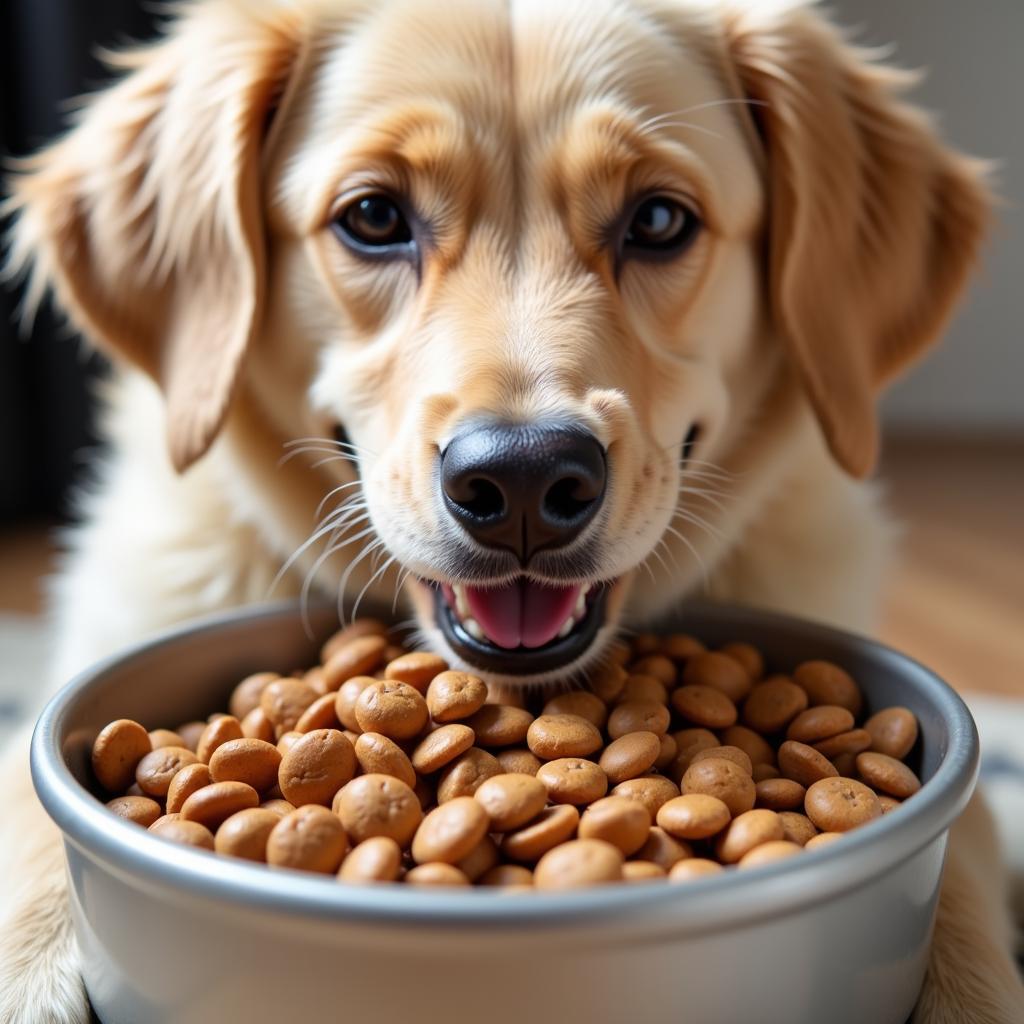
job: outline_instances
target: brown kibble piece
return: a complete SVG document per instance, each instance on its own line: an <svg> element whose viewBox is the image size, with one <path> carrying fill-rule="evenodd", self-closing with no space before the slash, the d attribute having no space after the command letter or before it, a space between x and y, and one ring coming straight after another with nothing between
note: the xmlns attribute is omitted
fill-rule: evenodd
<svg viewBox="0 0 1024 1024"><path fill-rule="evenodd" d="M273 725L262 708L258 706L247 713L241 721L242 734L244 738L257 739L271 743L275 741L275 730Z"/></svg>
<svg viewBox="0 0 1024 1024"><path fill-rule="evenodd" d="M682 717L698 726L710 729L723 729L735 724L737 717L736 705L720 690L708 686L684 685L673 692L672 697L673 706Z"/></svg>
<svg viewBox="0 0 1024 1024"><path fill-rule="evenodd" d="M677 754L670 768L671 777L676 780L680 779L690 765L695 755L701 750L719 746L721 742L716 735L707 729L698 727L679 730L672 734L677 744Z"/></svg>
<svg viewBox="0 0 1024 1024"><path fill-rule="evenodd" d="M718 797L696 792L679 796L666 802L659 810L656 817L657 825L675 837L688 840L699 840L706 839L720 832L729 825L731 814L728 806Z"/></svg>
<svg viewBox="0 0 1024 1024"><path fill-rule="evenodd" d="M601 754L599 764L612 784L617 784L644 774L650 770L658 759L661 749L661 737L651 732L633 732L620 737L607 745Z"/></svg>
<svg viewBox="0 0 1024 1024"><path fill-rule="evenodd" d="M149 735L143 726L133 720L119 719L104 727L94 741L92 752L92 766L94 775L102 787L111 793L121 793L135 780L137 767L146 755L150 754L153 750Z"/></svg>
<svg viewBox="0 0 1024 1024"><path fill-rule="evenodd" d="M267 684L262 691L260 698L260 706L279 734L293 730L304 712L318 697L316 691L307 683L299 679L282 677L274 680Z"/></svg>
<svg viewBox="0 0 1024 1024"><path fill-rule="evenodd" d="M335 713L340 723L348 730L360 733L361 729L358 723L355 713L356 703L363 690L377 682L373 676L358 676L345 681L338 690L335 696Z"/></svg>
<svg viewBox="0 0 1024 1024"><path fill-rule="evenodd" d="M430 713L434 721L441 724L465 719L471 716L483 706L487 698L487 687L479 677L464 672L452 671L445 671L436 676L428 686L426 698Z"/></svg>
<svg viewBox="0 0 1024 1024"><path fill-rule="evenodd" d="M157 802L147 797L137 796L121 796L113 799L106 803L106 807L118 817L147 828L161 817L161 808Z"/></svg>
<svg viewBox="0 0 1024 1024"><path fill-rule="evenodd" d="M160 799L165 799L174 775L184 767L198 762L198 756L185 748L164 747L146 754L138 763L135 770L135 780L145 795Z"/></svg>
<svg viewBox="0 0 1024 1024"><path fill-rule="evenodd" d="M777 813L767 809L755 809L736 816L717 840L716 853L720 861L727 864L738 863L753 849L764 844L784 840L784 829Z"/></svg>
<svg viewBox="0 0 1024 1024"><path fill-rule="evenodd" d="M677 668L673 661L664 654L654 653L645 656L632 663L629 667L630 674L649 676L658 680L667 688L675 684L677 677Z"/></svg>
<svg viewBox="0 0 1024 1024"><path fill-rule="evenodd" d="M843 837L844 833L838 832L822 832L808 839L804 846L804 850L814 850L822 848Z"/></svg>
<svg viewBox="0 0 1024 1024"><path fill-rule="evenodd" d="M454 865L468 855L485 836L489 826L489 817L483 806L472 797L458 797L438 806L424 817L413 838L411 850L413 858L419 863L441 862Z"/></svg>
<svg viewBox="0 0 1024 1024"><path fill-rule="evenodd" d="M184 802L179 813L182 821L197 821L215 833L222 822L235 813L244 809L257 807L259 803L259 795L252 787L240 782L217 782L194 791Z"/></svg>
<svg viewBox="0 0 1024 1024"><path fill-rule="evenodd" d="M871 750L899 760L903 759L909 754L917 739L918 733L918 724L913 712L904 707L894 706L882 710L871 716L864 724L864 728L871 738Z"/></svg>
<svg viewBox="0 0 1024 1024"><path fill-rule="evenodd" d="M759 734L746 726L737 724L725 729L721 734L721 743L725 745L734 746L744 751L750 759L754 768L759 764L775 765L775 751L772 745Z"/></svg>
<svg viewBox="0 0 1024 1024"><path fill-rule="evenodd" d="M882 813L884 815L901 806L902 801L899 800L886 794L877 794Z"/></svg>
<svg viewBox="0 0 1024 1024"><path fill-rule="evenodd" d="M411 787L415 787L417 776L409 756L392 740L379 733L367 732L358 736L354 745L354 753L362 774L380 774L391 775L401 780Z"/></svg>
<svg viewBox="0 0 1024 1024"><path fill-rule="evenodd" d="M368 636L377 636L386 637L388 630L387 625L379 620L369 617L365 617L356 620L335 632L324 644L321 650L320 658L321 662L327 662L340 650L355 640Z"/></svg>
<svg viewBox="0 0 1024 1024"><path fill-rule="evenodd" d="M703 858L689 858L678 862L670 869L668 876L669 882L685 882L721 873L724 869L715 861Z"/></svg>
<svg viewBox="0 0 1024 1024"><path fill-rule="evenodd" d="M754 868L786 859L802 852L803 848L797 844L784 840L776 840L758 845L747 853L737 864L740 869Z"/></svg>
<svg viewBox="0 0 1024 1024"><path fill-rule="evenodd" d="M754 687L743 706L743 723L761 734L774 733L787 727L789 723L808 707L808 697L805 691L791 680L782 676L775 676Z"/></svg>
<svg viewBox="0 0 1024 1024"><path fill-rule="evenodd" d="M601 733L589 720L576 715L560 714L539 716L529 727L526 738L529 749L542 760L553 760L570 757L586 757L601 748L603 744Z"/></svg>
<svg viewBox="0 0 1024 1024"><path fill-rule="evenodd" d="M438 655L431 653L418 651L405 654L389 663L385 670L385 678L401 681L413 687L422 694L426 693L429 685L435 677L448 669L448 663Z"/></svg>
<svg viewBox="0 0 1024 1024"><path fill-rule="evenodd" d="M659 826L653 826L649 829L647 838L637 854L637 858L659 864L667 873L677 862L693 857L693 850L689 843L675 838Z"/></svg>
<svg viewBox="0 0 1024 1024"><path fill-rule="evenodd" d="M719 758L708 758L692 764L683 777L681 787L683 794L700 793L716 797L726 804L731 815L735 816L753 808L756 796L755 785L750 775L732 761Z"/></svg>
<svg viewBox="0 0 1024 1024"><path fill-rule="evenodd" d="M223 821L215 835L215 849L218 853L263 864L266 860L266 849L270 834L282 817L267 808L257 807L240 810Z"/></svg>
<svg viewBox="0 0 1024 1024"><path fill-rule="evenodd" d="M751 644L744 642L732 642L724 645L719 649L721 653L733 658L743 666L752 682L756 682L763 676L765 669L764 658L760 651Z"/></svg>
<svg viewBox="0 0 1024 1024"><path fill-rule="evenodd" d="M517 861L534 862L550 849L570 839L576 832L581 817L575 806L568 804L561 804L542 810L536 818L526 826L516 831L507 833L503 838L501 850L505 856Z"/></svg>
<svg viewBox="0 0 1024 1024"><path fill-rule="evenodd" d="M341 724L336 713L336 694L331 691L317 698L302 714L295 725L295 731L306 733L321 729L341 729Z"/></svg>
<svg viewBox="0 0 1024 1024"><path fill-rule="evenodd" d="M495 757L477 747L471 747L444 768L438 780L437 789L437 800L439 804L460 796L472 796L485 780L502 773L501 766Z"/></svg>
<svg viewBox="0 0 1024 1024"><path fill-rule="evenodd" d="M783 838L802 846L806 844L809 840L818 834L818 830L806 815L796 811L782 811L777 813L783 826Z"/></svg>
<svg viewBox="0 0 1024 1024"><path fill-rule="evenodd" d="M355 748L339 730L323 729L304 734L282 758L278 772L278 784L284 797L297 807L309 804L330 805L335 794L354 777L356 769Z"/></svg>
<svg viewBox="0 0 1024 1024"><path fill-rule="evenodd" d="M662 637L658 648L661 653L675 661L685 661L706 650L705 644L688 634L676 633Z"/></svg>
<svg viewBox="0 0 1024 1024"><path fill-rule="evenodd" d="M602 769L594 762L579 758L572 757L557 759L546 763L539 769L536 777L546 786L548 798L552 803L570 803L576 805L588 804L604 796L607 791L608 779Z"/></svg>
<svg viewBox="0 0 1024 1024"><path fill-rule="evenodd" d="M645 844L652 822L651 816L642 804L621 796L609 796L596 801L586 808L581 816L577 833L581 839L591 838L605 840L619 849L625 857L637 852Z"/></svg>
<svg viewBox="0 0 1024 1024"><path fill-rule="evenodd" d="M852 779L837 777L822 779L809 787L805 799L805 812L816 827L823 831L844 832L873 820L881 815L881 808L874 792L867 786Z"/></svg>
<svg viewBox="0 0 1024 1024"><path fill-rule="evenodd" d="M196 720L184 723L178 727L176 731L182 738L182 746L190 750L194 753L197 748L199 740L208 723Z"/></svg>
<svg viewBox="0 0 1024 1024"><path fill-rule="evenodd" d="M622 880L623 855L615 846L600 839L576 839L560 845L549 851L538 862L534 872L534 884L538 889L547 890L569 889Z"/></svg>
<svg viewBox="0 0 1024 1024"><path fill-rule="evenodd" d="M753 683L753 678L741 662L725 653L708 651L694 656L687 663L682 679L684 685L695 685L712 688L725 695L735 706L750 693Z"/></svg>
<svg viewBox="0 0 1024 1024"><path fill-rule="evenodd" d="M338 873L339 880L354 884L361 884L397 881L401 870L402 851L394 840L385 836L376 836L365 840L354 847L344 860Z"/></svg>
<svg viewBox="0 0 1024 1024"><path fill-rule="evenodd" d="M280 818L290 813L296 809L290 802L281 798L267 799L260 804L261 808L269 810L276 814Z"/></svg>
<svg viewBox="0 0 1024 1024"><path fill-rule="evenodd" d="M209 775L213 782L236 781L247 783L260 793L265 793L277 784L282 755L275 745L264 740L243 738L229 741L217 748L209 763Z"/></svg>
<svg viewBox="0 0 1024 1024"><path fill-rule="evenodd" d="M369 675L383 662L388 644L384 636L370 633L353 639L336 649L323 665L324 681L328 692L337 691L344 682L354 677Z"/></svg>
<svg viewBox="0 0 1024 1024"><path fill-rule="evenodd" d="M349 848L349 840L342 821L328 809L318 805L307 805L299 808L279 820L270 833L266 845L266 862L273 867L285 868L329 874L336 872Z"/></svg>
<svg viewBox="0 0 1024 1024"><path fill-rule="evenodd" d="M491 821L490 832L505 832L517 829L534 819L544 808L547 801L547 790L543 783L535 777L523 774L507 773L494 776L484 781L477 789L473 797L486 811Z"/></svg>
<svg viewBox="0 0 1024 1024"><path fill-rule="evenodd" d="M187 799L195 792L209 785L214 781L208 766L200 762L182 768L171 779L166 798L166 813L179 813Z"/></svg>
<svg viewBox="0 0 1024 1024"><path fill-rule="evenodd" d="M629 883L640 883L664 880L667 876L667 871L660 865L650 861L636 860L624 863L622 869L622 881Z"/></svg>
<svg viewBox="0 0 1024 1024"><path fill-rule="evenodd" d="M480 885L495 887L512 887L533 886L533 872L521 865L505 864L499 864L483 874L478 881Z"/></svg>
<svg viewBox="0 0 1024 1024"><path fill-rule="evenodd" d="M855 728L855 721L853 715L848 709L837 705L818 705L802 711L789 725L786 735L787 739L811 745Z"/></svg>
<svg viewBox="0 0 1024 1024"><path fill-rule="evenodd" d="M753 767L752 776L753 780L757 783L769 779L775 779L781 777L778 768L773 765L762 763L755 763Z"/></svg>
<svg viewBox="0 0 1024 1024"><path fill-rule="evenodd" d="M213 851L215 847L213 835L210 830L200 823L193 821L182 820L165 815L150 826L149 831L156 836L199 849L203 849Z"/></svg>
<svg viewBox="0 0 1024 1024"><path fill-rule="evenodd" d="M502 747L521 744L525 741L534 721L533 715L527 710L513 706L497 704L486 704L466 720L464 724L473 730L478 745L489 747Z"/></svg>
<svg viewBox="0 0 1024 1024"><path fill-rule="evenodd" d="M333 807L353 842L359 843L374 836L383 835L392 838L404 849L409 846L423 816L420 803L414 791L404 783L394 777L380 774L357 776L336 794Z"/></svg>
<svg viewBox="0 0 1024 1024"><path fill-rule="evenodd" d="M355 717L362 732L378 732L391 739L398 740L410 739L420 733L428 721L429 715L426 703L422 695L414 688L405 683L391 680L377 680L361 692L355 704Z"/></svg>
<svg viewBox="0 0 1024 1024"><path fill-rule="evenodd" d="M542 715L572 714L586 719L599 729L603 728L608 716L608 709L604 702L590 691L578 690L562 694L552 698L545 704L542 711Z"/></svg>
<svg viewBox="0 0 1024 1024"><path fill-rule="evenodd" d="M811 706L822 705L839 705L850 711L855 717L859 717L863 707L863 698L857 685L850 675L837 665L821 660L813 660L801 664L793 673L793 681L806 692Z"/></svg>
<svg viewBox="0 0 1024 1024"><path fill-rule="evenodd" d="M921 783L917 776L909 767L898 760L878 752L865 752L857 756L856 761L857 771L867 784L876 790L899 799L905 799L911 796L921 788Z"/></svg>
<svg viewBox="0 0 1024 1024"><path fill-rule="evenodd" d="M793 780L806 787L822 779L838 776L838 771L827 758L812 747L802 743L787 740L778 749L778 766L783 777Z"/></svg>
<svg viewBox="0 0 1024 1024"><path fill-rule="evenodd" d="M211 722L206 728L200 738L197 748L196 753L200 761L208 764L216 749L226 742L243 738L241 724L238 719L230 715L224 715Z"/></svg>
<svg viewBox="0 0 1024 1024"><path fill-rule="evenodd" d="M618 784L611 790L611 795L624 796L644 804L651 816L652 820L656 818L659 808L668 801L680 795L679 787L670 779L654 774L637 777Z"/></svg>
<svg viewBox="0 0 1024 1024"><path fill-rule="evenodd" d="M278 673L270 672L258 672L243 679L233 690L229 702L229 713L237 719L241 720L260 704L261 696L263 691L269 683L279 678Z"/></svg>
<svg viewBox="0 0 1024 1024"><path fill-rule="evenodd" d="M530 751L524 748L515 748L498 751L495 755L503 773L518 773L530 775L536 775L543 762Z"/></svg>
<svg viewBox="0 0 1024 1024"><path fill-rule="evenodd" d="M152 749L157 749L161 747L172 746L182 747L186 746L183 738L176 732L166 729L157 729L149 732L150 745Z"/></svg>
<svg viewBox="0 0 1024 1024"><path fill-rule="evenodd" d="M663 704L648 702L626 702L617 705L612 711L607 722L607 730L609 737L613 740L632 732L650 732L660 736L666 733L671 720L670 710Z"/></svg>
<svg viewBox="0 0 1024 1024"><path fill-rule="evenodd" d="M814 744L814 749L834 763L839 757L848 756L855 757L868 749L871 743L870 735L863 729L853 729Z"/></svg>
<svg viewBox="0 0 1024 1024"><path fill-rule="evenodd" d="M613 703L621 693L627 679L627 673L624 668L616 664L607 664L598 668L590 677L588 681L590 689L596 696L607 704Z"/></svg>
<svg viewBox="0 0 1024 1024"><path fill-rule="evenodd" d="M447 863L427 863L421 864L407 872L404 879L406 884L419 886L460 887L470 885L470 881L460 869Z"/></svg>
<svg viewBox="0 0 1024 1024"><path fill-rule="evenodd" d="M752 774L753 766L749 757L741 748L730 746L719 746L701 750L696 753L691 761L691 764L714 757L730 760L748 774Z"/></svg>
<svg viewBox="0 0 1024 1024"><path fill-rule="evenodd" d="M456 865L467 877L472 882L476 882L482 875L499 863L500 856L496 842L490 835L485 835L467 856L461 859Z"/></svg>
<svg viewBox="0 0 1024 1024"><path fill-rule="evenodd" d="M755 784L756 796L755 806L759 808L766 808L774 811L795 810L802 808L806 790L804 786L793 780L785 778L763 780Z"/></svg>
<svg viewBox="0 0 1024 1024"><path fill-rule="evenodd" d="M665 704L668 700L668 690L665 683L654 676L641 673L634 671L629 675L616 703L648 703Z"/></svg>

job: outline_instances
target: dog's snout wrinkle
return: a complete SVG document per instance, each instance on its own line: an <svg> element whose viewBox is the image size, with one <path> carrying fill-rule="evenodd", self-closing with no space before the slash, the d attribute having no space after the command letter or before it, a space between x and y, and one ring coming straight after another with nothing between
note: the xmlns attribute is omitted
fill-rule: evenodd
<svg viewBox="0 0 1024 1024"><path fill-rule="evenodd" d="M592 433L575 424L541 422L528 424L484 423L459 433L443 452L440 475L443 503L452 517L478 542L488 547L510 550L524 567L537 551L565 546L575 539L596 515L604 498L607 473L605 451Z"/></svg>

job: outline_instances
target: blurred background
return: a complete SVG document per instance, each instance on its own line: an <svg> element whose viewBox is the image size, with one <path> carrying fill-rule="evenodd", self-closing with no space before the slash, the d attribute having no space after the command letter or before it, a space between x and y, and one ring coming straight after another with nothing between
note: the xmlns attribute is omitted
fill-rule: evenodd
<svg viewBox="0 0 1024 1024"><path fill-rule="evenodd" d="M937 114L947 137L968 152L999 161L998 186L1005 201L973 289L940 348L927 363L891 390L883 405L887 430L883 472L891 505L905 526L902 555L890 582L882 631L886 640L926 661L962 689L977 694L1024 695L1024 351L1022 343L1024 240L1024 122L1019 113L1024 84L1019 48L1024 36L1024 5L1018 0L899 0L835 0L828 9L864 43L891 47L891 61L929 72L915 99ZM0 641L8 653L30 641L44 599L41 581L54 563L53 528L71 516L69 497L95 449L95 405L90 391L102 366L45 307L29 337L20 336L13 321L17 296L0 288ZM0 6L0 152L6 158L28 154L59 131L72 97L100 86L106 78L96 50L151 35L158 7L135 0L6 0Z"/></svg>

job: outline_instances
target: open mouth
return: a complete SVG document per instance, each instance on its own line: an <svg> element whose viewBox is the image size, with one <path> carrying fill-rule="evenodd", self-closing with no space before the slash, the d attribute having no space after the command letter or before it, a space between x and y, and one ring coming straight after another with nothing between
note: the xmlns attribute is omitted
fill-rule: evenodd
<svg viewBox="0 0 1024 1024"><path fill-rule="evenodd" d="M605 600L609 586L605 584L574 584L558 586L521 577L505 584L489 587L454 584L434 584L436 622L452 649L469 663L486 670L507 674L526 675L551 671L571 663L589 648L604 620Z"/></svg>

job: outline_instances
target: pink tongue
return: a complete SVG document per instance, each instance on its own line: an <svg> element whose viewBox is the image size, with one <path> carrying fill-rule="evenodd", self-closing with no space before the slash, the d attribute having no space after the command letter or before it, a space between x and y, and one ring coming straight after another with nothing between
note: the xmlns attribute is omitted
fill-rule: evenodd
<svg viewBox="0 0 1024 1024"><path fill-rule="evenodd" d="M514 648L521 645L527 648L540 647L552 640L573 610L581 586L554 587L523 580L519 580L500 588L465 587L465 594L471 613L491 641L504 648Z"/></svg>

